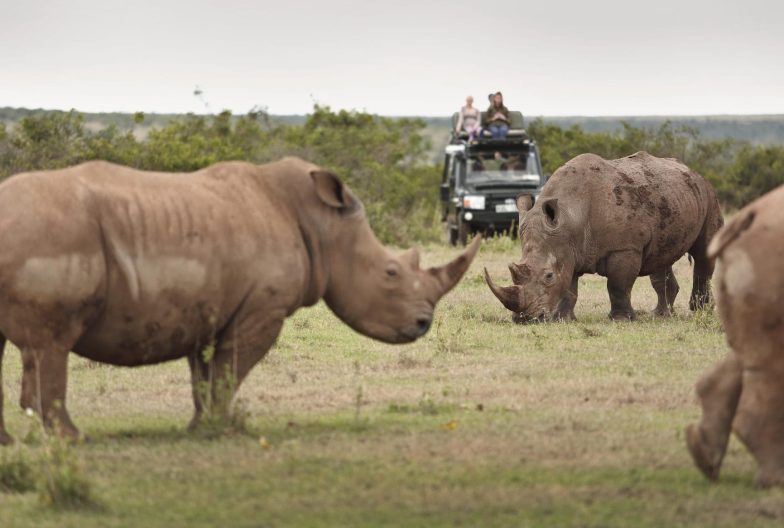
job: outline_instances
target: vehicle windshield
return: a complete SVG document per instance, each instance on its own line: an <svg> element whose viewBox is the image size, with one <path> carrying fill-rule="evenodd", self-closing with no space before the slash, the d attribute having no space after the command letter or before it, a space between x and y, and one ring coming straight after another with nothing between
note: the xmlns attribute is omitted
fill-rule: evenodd
<svg viewBox="0 0 784 528"><path fill-rule="evenodd" d="M536 154L534 149L527 152L503 153L486 153L473 155L468 159L467 168L467 181L477 183L495 181L507 183L511 182L536 186L540 184L540 178Z"/></svg>

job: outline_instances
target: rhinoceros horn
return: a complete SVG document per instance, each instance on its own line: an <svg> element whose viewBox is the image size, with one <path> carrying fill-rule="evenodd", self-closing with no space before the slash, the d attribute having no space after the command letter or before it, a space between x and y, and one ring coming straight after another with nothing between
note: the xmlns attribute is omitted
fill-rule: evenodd
<svg viewBox="0 0 784 528"><path fill-rule="evenodd" d="M452 289L456 285L467 270L477 253L481 243L482 236L476 236L472 242L462 254L444 266L430 268L426 271L436 279L437 298L440 298Z"/></svg>
<svg viewBox="0 0 784 528"><path fill-rule="evenodd" d="M515 285L507 287L500 287L495 284L491 278L486 268L485 269L485 279L490 289L503 305L512 312L518 313L522 311L522 305L521 301L522 287Z"/></svg>

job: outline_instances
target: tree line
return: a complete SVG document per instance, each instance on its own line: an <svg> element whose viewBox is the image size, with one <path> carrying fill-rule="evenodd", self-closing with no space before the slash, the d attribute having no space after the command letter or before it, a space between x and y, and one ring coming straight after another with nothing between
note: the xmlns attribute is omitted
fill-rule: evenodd
<svg viewBox="0 0 784 528"><path fill-rule="evenodd" d="M338 173L363 201L372 227L384 242L398 244L439 240L441 232L438 199L441 168L428 162L430 143L425 134L426 121L416 118L391 118L354 111L334 111L328 107L317 105L301 124L273 122L265 112L255 110L237 117L227 111L207 116L190 114L173 118L163 126L152 128L142 140L133 131L146 120L143 113L133 115L133 124L121 128L113 124L94 133L85 128L84 115L76 111L38 113L26 116L9 128L0 122L0 179L22 171L61 168L97 158L145 170L188 172L225 160L243 160L259 164L288 155L299 156ZM756 146L736 140L704 140L696 130L667 122L655 128L638 127L625 123L619 132L586 132L579 124L564 128L538 119L528 124L529 133L539 144L545 171L551 173L575 155L591 151L606 158L622 157L643 149L657 156L676 157L707 178L714 185L724 206L736 209L784 182L784 145Z"/></svg>
<svg viewBox="0 0 784 528"><path fill-rule="evenodd" d="M784 145L755 145L733 139L702 139L696 129L686 126L674 126L669 120L654 128L636 127L626 122L622 122L622 130L615 132L585 132L579 125L563 128L537 119L529 124L528 131L540 146L543 164L545 172L552 172L571 158L581 153L591 152L608 159L620 158L643 149L656 156L677 158L707 179L715 187L719 199L725 208L732 209L739 208L767 192L784 183Z"/></svg>
<svg viewBox="0 0 784 528"><path fill-rule="evenodd" d="M287 156L298 156L331 170L340 176L363 201L370 222L378 236L386 243L405 244L415 240L422 241L437 240L440 234L437 201L441 170L426 161L430 144L422 133L426 123L418 119L392 119L362 112L334 111L325 106L316 106L301 125L293 125L272 121L265 112L255 110L238 117L226 111L210 116L188 114L173 119L163 126L150 129L143 139L135 137L134 126L120 127L113 124L95 133L85 129L84 115L78 112L49 112L26 116L11 127L0 124L0 179L24 171L61 168L91 160L100 159L146 170L177 172L194 171L220 161L235 160L263 163ZM143 125L145 117L141 112L134 115L134 124Z"/></svg>

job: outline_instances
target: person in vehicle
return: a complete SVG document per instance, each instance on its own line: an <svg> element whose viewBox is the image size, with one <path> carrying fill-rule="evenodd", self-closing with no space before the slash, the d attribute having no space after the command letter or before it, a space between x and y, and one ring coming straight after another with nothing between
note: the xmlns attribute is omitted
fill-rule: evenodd
<svg viewBox="0 0 784 528"><path fill-rule="evenodd" d="M460 110L458 120L456 126L456 133L460 133L462 131L466 131L469 135L469 140L474 141L477 136L481 133L481 112L477 108L473 106L473 97L469 95L466 99L466 104Z"/></svg>
<svg viewBox="0 0 784 528"><path fill-rule="evenodd" d="M515 157L511 166L512 170L520 172L525 171L527 166L526 161L522 156L518 157Z"/></svg>
<svg viewBox="0 0 784 528"><path fill-rule="evenodd" d="M486 124L492 135L493 139L506 139L509 128L509 112L503 103L503 97L501 92L496 92L493 96L492 102L485 115Z"/></svg>

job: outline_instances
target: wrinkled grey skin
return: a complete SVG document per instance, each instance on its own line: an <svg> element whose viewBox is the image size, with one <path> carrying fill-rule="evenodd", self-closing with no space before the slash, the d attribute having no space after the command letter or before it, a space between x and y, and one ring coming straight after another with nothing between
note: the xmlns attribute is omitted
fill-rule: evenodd
<svg viewBox="0 0 784 528"><path fill-rule="evenodd" d="M213 412L226 413L231 395L225 386L229 375L234 391L273 345L288 315L321 299L348 325L366 336L392 343L412 342L428 331L437 301L459 281L479 249L479 238L461 255L445 266L421 270L417 250L394 255L375 238L360 202L335 174L295 158L259 166L240 162L223 162L187 175L144 172L104 162L91 162L70 168L16 175L0 184L0 241L0 362L6 338L19 347L23 366L20 406L38 411L46 425L73 439L79 435L66 409L67 361L71 351L95 361L122 366L144 366L186 357L191 370L195 411L191 424L196 427L205 409L205 396ZM2 412L2 383L0 379L0 444L12 441L4 428ZM206 360L201 351L213 342L213 358Z"/></svg>
<svg viewBox="0 0 784 528"><path fill-rule="evenodd" d="M703 413L699 422L689 426L685 432L688 448L697 467L711 480L717 480L732 432L743 442L758 464L755 483L761 487L784 486L784 301L784 186L767 193L744 208L713 238L708 249L709 257L717 259L715 282L717 311L722 321L731 350L727 357L706 373L695 386Z"/></svg>
<svg viewBox="0 0 784 528"><path fill-rule="evenodd" d="M585 273L596 273L606 277L611 306L610 317L615 320L630 320L636 317L629 298L636 277L649 275L659 299L654 313L668 316L679 289L671 267L687 251L694 261L694 285L690 300L692 311L710 302L710 281L714 264L706 257L706 248L711 238L724 223L713 188L704 179L677 160L656 158L643 151L619 160L607 160L592 154L580 155L559 168L548 181L535 205L525 195L518 198L522 260L509 266L514 286L499 288L486 273L487 283L495 295L513 313L515 322L535 320L572 320L578 292L578 278Z"/></svg>

